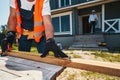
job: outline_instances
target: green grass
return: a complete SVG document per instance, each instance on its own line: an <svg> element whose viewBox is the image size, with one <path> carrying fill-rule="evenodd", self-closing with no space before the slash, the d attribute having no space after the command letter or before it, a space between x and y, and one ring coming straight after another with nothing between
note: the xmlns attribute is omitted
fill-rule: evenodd
<svg viewBox="0 0 120 80"><path fill-rule="evenodd" d="M13 52L14 51L18 51L18 45L17 44L13 44L12 47ZM38 52L36 47L32 46L31 48L31 52L33 52L37 53ZM1 50L1 45L0 48Z"/></svg>
<svg viewBox="0 0 120 80"><path fill-rule="evenodd" d="M18 45L17 44L13 44L12 47L13 50L16 51L18 50Z"/></svg>
<svg viewBox="0 0 120 80"><path fill-rule="evenodd" d="M114 53L105 52L99 51L97 51L90 54L95 55L95 58L101 57L104 61L116 62L120 62L120 54Z"/></svg>
<svg viewBox="0 0 120 80"><path fill-rule="evenodd" d="M18 51L18 45L17 44L14 44L12 45L13 51ZM38 52L36 47L32 46L31 48L31 52L33 52L37 53Z"/></svg>
<svg viewBox="0 0 120 80"><path fill-rule="evenodd" d="M90 53L83 53L84 55L93 56L94 54L94 58L97 60L98 59L102 59L103 61L112 62L120 62L120 53L114 53L101 51L86 51ZM65 53L68 55L72 56L74 58L81 58L84 56L80 54L83 54L81 53L76 53L72 50L68 51L70 50L65 50ZM79 52L80 51L82 50L75 50Z"/></svg>
<svg viewBox="0 0 120 80"><path fill-rule="evenodd" d="M31 52L38 52L36 47L31 47Z"/></svg>
<svg viewBox="0 0 120 80"><path fill-rule="evenodd" d="M73 57L76 58L81 58L81 56L77 54L73 54Z"/></svg>
<svg viewBox="0 0 120 80"><path fill-rule="evenodd" d="M31 52L33 52L38 53L37 48L33 46L31 48ZM18 51L18 45L14 44L13 43L13 47L12 45L14 51ZM49 51L49 55L53 56L55 54L51 51Z"/></svg>

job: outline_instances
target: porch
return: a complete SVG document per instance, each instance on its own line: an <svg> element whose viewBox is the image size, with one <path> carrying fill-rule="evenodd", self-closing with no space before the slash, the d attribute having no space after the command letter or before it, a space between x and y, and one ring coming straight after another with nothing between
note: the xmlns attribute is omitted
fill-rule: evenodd
<svg viewBox="0 0 120 80"><path fill-rule="evenodd" d="M101 34L94 35L96 34L93 35L89 34L87 35L77 35L75 36L73 44L68 48L70 49L74 49L87 50L97 50L104 51L108 51L107 46L106 48L107 45L104 40L104 36Z"/></svg>

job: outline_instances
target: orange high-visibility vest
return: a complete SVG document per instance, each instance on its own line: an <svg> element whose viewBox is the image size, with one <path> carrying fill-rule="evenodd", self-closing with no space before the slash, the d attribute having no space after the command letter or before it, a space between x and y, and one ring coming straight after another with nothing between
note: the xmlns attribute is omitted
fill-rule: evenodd
<svg viewBox="0 0 120 80"><path fill-rule="evenodd" d="M42 12L44 0L36 0L35 6L34 9L34 38L36 42L40 42L40 39L43 35L44 30L45 32L45 26L44 28L43 21ZM18 34L22 34L23 30L22 25L21 27L22 22L19 8L18 3L18 1L17 0L13 0L15 1L16 11L16 18L17 20L16 31Z"/></svg>

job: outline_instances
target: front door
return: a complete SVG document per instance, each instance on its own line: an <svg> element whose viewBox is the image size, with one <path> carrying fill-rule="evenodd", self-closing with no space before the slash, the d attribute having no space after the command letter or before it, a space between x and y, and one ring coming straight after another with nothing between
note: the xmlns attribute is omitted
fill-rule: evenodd
<svg viewBox="0 0 120 80"><path fill-rule="evenodd" d="M89 26L89 21L88 23L89 16L85 16L83 17L82 18L82 22L83 26L82 24L83 28L83 34L88 33L90 33Z"/></svg>

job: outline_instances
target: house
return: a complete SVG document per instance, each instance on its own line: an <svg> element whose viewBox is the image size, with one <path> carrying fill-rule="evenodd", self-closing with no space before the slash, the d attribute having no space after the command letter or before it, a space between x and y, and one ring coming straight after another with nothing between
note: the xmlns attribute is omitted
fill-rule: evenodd
<svg viewBox="0 0 120 80"><path fill-rule="evenodd" d="M74 41L75 41L76 37L80 37L80 36L84 37L85 36L89 37L102 35L105 43L107 43L107 48L112 49L120 49L120 0L50 0L51 10L52 16L52 20L54 27L55 37L56 41L57 41L61 42L64 47L68 47L72 45L73 45ZM90 14L92 10L96 10L96 14L98 15L98 19L99 19L95 29L95 34L90 34L89 27L88 19ZM99 38L101 38L100 36Z"/></svg>

